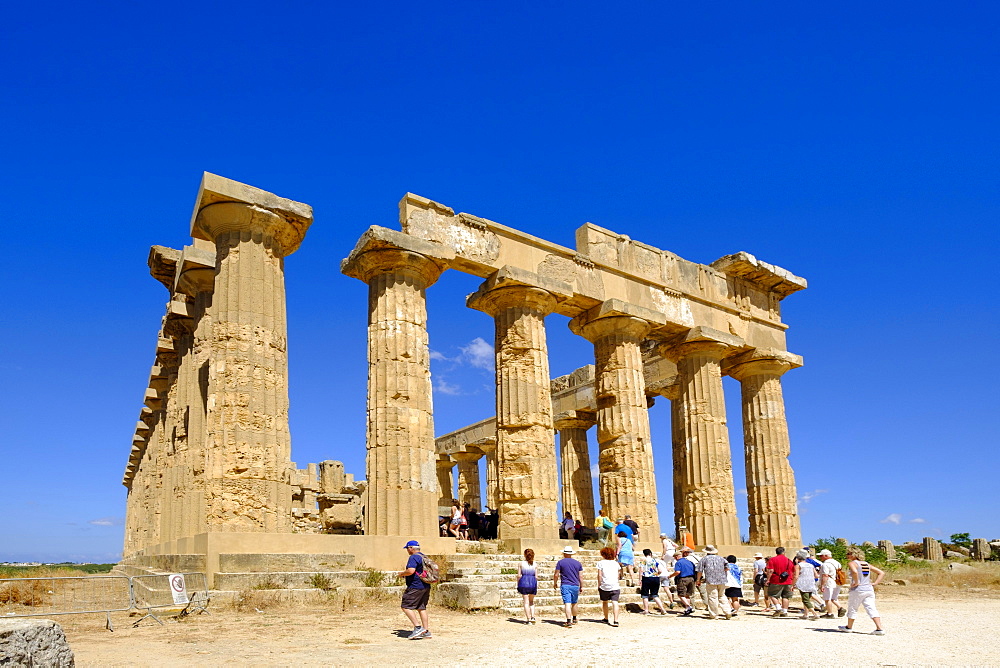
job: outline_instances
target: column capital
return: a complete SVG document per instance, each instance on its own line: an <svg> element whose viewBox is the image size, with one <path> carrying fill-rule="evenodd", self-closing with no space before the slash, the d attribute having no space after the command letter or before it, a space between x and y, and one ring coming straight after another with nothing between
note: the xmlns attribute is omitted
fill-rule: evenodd
<svg viewBox="0 0 1000 668"><path fill-rule="evenodd" d="M596 412L590 411L570 410L558 413L554 416L553 423L556 430L569 429L574 428L587 429L596 424L597 420Z"/></svg>
<svg viewBox="0 0 1000 668"><path fill-rule="evenodd" d="M530 308L539 312L544 316L553 312L558 304L573 296L572 287L564 282L542 276L513 266L505 265L483 282L476 292L468 296L466 303L468 307L485 312L494 317L507 308L520 307Z"/></svg>
<svg viewBox="0 0 1000 668"><path fill-rule="evenodd" d="M206 172L203 175L191 222L191 233L194 238L215 241L220 234L230 231L243 230L269 235L278 246L283 257L289 255L297 249L313 219L312 208L307 204L280 197L264 190Z"/></svg>
<svg viewBox="0 0 1000 668"><path fill-rule="evenodd" d="M570 330L594 343L611 334L618 334L641 341L655 327L666 323L665 316L658 312L615 299L610 299L573 318L569 324Z"/></svg>
<svg viewBox="0 0 1000 668"><path fill-rule="evenodd" d="M439 455L436 461L436 467L439 469L450 469L455 466L456 462L451 460L449 456L445 455Z"/></svg>
<svg viewBox="0 0 1000 668"><path fill-rule="evenodd" d="M466 450L464 451L459 451L450 453L450 457L459 463L472 463L476 462L483 457L483 453Z"/></svg>
<svg viewBox="0 0 1000 668"><path fill-rule="evenodd" d="M495 437L490 439L484 439L470 443L473 446L482 451L485 455L489 455L497 450L497 443Z"/></svg>
<svg viewBox="0 0 1000 668"><path fill-rule="evenodd" d="M767 375L780 376L791 369L800 367L803 363L802 357L788 352L774 349L755 349L727 359L723 365L723 373L741 381L749 377L759 375Z"/></svg>
<svg viewBox="0 0 1000 668"><path fill-rule="evenodd" d="M661 345L658 351L662 356L675 362L692 355L700 354L713 356L721 360L725 357L744 350L748 347L742 338L712 328L700 326L691 329L683 335Z"/></svg>
<svg viewBox="0 0 1000 668"><path fill-rule="evenodd" d="M404 233L373 225L361 237L349 256L341 262L341 271L346 275L368 283L376 276L387 273L400 273L414 279L424 288L434 283L454 258L454 252L439 244L412 237Z"/></svg>

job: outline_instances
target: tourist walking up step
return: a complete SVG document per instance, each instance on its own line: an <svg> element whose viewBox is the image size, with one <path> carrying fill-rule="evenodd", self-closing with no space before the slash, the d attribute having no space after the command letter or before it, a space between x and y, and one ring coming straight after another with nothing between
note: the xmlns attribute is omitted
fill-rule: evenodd
<svg viewBox="0 0 1000 668"><path fill-rule="evenodd" d="M634 543L638 542L639 538L639 525L632 519L631 515L626 514L622 523L630 528L632 532L631 538Z"/></svg>
<svg viewBox="0 0 1000 668"><path fill-rule="evenodd" d="M704 550L705 555L700 561L697 567L697 584L704 582L707 592L708 619L716 619L722 616L727 620L731 619L732 614L731 609L725 595L727 568L727 562L718 553L717 549L711 545L707 545Z"/></svg>
<svg viewBox="0 0 1000 668"><path fill-rule="evenodd" d="M841 587L838 581L838 576L844 576L840 562L833 558L830 550L825 549L820 551L818 555L821 562L821 574L820 587L825 605L825 613L820 617L831 619L844 616L846 612L845 608L838 603Z"/></svg>
<svg viewBox="0 0 1000 668"><path fill-rule="evenodd" d="M753 605L758 608L761 604L761 593L763 590L765 606L768 602L767 593L767 578L765 574L767 563L762 553L758 552L754 554L754 560L753 564L754 572L753 581L754 601Z"/></svg>
<svg viewBox="0 0 1000 668"><path fill-rule="evenodd" d="M424 582L417 574L424 571L424 563L419 544L417 540L411 540L406 543L405 548L409 556L404 570L398 573L399 577L405 577L406 586L402 598L401 608L414 627L407 639L413 640L432 637L426 608L429 600L431 585Z"/></svg>
<svg viewBox="0 0 1000 668"><path fill-rule="evenodd" d="M600 509L595 520L595 528L597 532L597 540L607 546L609 542L609 537L612 535L611 532L614 527L614 523L606 516L603 509Z"/></svg>
<svg viewBox="0 0 1000 668"><path fill-rule="evenodd" d="M565 512L564 517L560 526L562 536L559 537L566 539L573 540L575 536L575 522L570 512Z"/></svg>
<svg viewBox="0 0 1000 668"><path fill-rule="evenodd" d="M661 533L660 538L662 549L661 558L668 567L673 565L677 548L677 544L665 533Z"/></svg>
<svg viewBox="0 0 1000 668"><path fill-rule="evenodd" d="M765 572L768 578L768 597L775 606L780 605L780 609L774 612L774 617L787 617L789 605L793 587L795 570L794 564L784 555L785 547L776 547L774 556L769 559L767 568Z"/></svg>
<svg viewBox="0 0 1000 668"><path fill-rule="evenodd" d="M861 548L851 546L847 552L847 556L851 581L848 596L847 622L845 626L838 626L839 630L845 632L853 632L854 621L857 615L858 608L863 606L875 624L876 628L872 635L884 635L885 631L882 627L880 615L875 606L875 588L882 580L885 573L880 569L863 560L864 555ZM876 579L872 583L871 576L872 572L876 574Z"/></svg>
<svg viewBox="0 0 1000 668"><path fill-rule="evenodd" d="M660 536L663 549L661 558L664 564L664 572L661 578L661 591L667 597L668 605L672 610L675 604L674 595L671 590L670 579L670 573L673 569L676 558L678 546L675 542L668 537L666 533L661 533Z"/></svg>
<svg viewBox="0 0 1000 668"><path fill-rule="evenodd" d="M536 567L534 564L534 552L531 548L524 550L524 560L519 564L518 569L517 591L522 595L526 622L530 624L537 624L535 613L534 597L537 593L537 580Z"/></svg>
<svg viewBox="0 0 1000 668"><path fill-rule="evenodd" d="M566 615L566 621L564 626L568 628L577 623L577 614L579 597L582 585L582 574L583 568L581 563L572 557L574 550L571 546L566 546L562 551L563 557L556 565L553 578L553 588L560 591Z"/></svg>
<svg viewBox="0 0 1000 668"><path fill-rule="evenodd" d="M727 565L727 578L725 594L733 610L732 614L734 617L738 615L740 608L740 599L742 596L742 572L739 566L735 555L730 555L726 557Z"/></svg>
<svg viewBox="0 0 1000 668"><path fill-rule="evenodd" d="M624 575L626 579L628 587L634 587L633 576L635 569L633 544L631 539L621 527L625 525L620 525L617 535L618 545L618 551L617 560L622 566Z"/></svg>
<svg viewBox="0 0 1000 668"><path fill-rule="evenodd" d="M796 589L800 592L803 606L802 619L819 619L819 615L814 609L813 597L816 593L817 588L816 579L816 567L810 562L808 552L803 550L797 553L794 561L795 567L794 576Z"/></svg>
<svg viewBox="0 0 1000 668"><path fill-rule="evenodd" d="M674 565L674 570L669 577L674 577L677 590L678 597L681 603L685 608L682 616L688 616L692 614L694 610L691 599L694 593L694 587L696 572L695 564L692 560L688 558L692 552L691 548L685 545L681 549L681 558L676 561Z"/></svg>
<svg viewBox="0 0 1000 668"><path fill-rule="evenodd" d="M666 567L663 561L654 556L651 549L645 548L642 552L643 556L640 568L641 575L640 586L640 593L642 602L643 614L649 614L649 603L654 601L661 615L667 615L666 610L659 596L661 578L666 572Z"/></svg>
<svg viewBox="0 0 1000 668"><path fill-rule="evenodd" d="M621 585L620 581L621 573L621 566L615 559L615 550L610 547L605 547L600 550L601 559L597 564L598 588L599 598L602 604L604 619L603 621L615 627L619 627L619 604ZM609 620L609 602L611 609L611 616Z"/></svg>

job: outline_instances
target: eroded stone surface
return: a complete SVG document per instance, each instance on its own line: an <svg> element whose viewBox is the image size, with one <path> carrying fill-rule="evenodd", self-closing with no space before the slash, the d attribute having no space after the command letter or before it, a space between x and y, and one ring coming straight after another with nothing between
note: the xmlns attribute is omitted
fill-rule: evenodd
<svg viewBox="0 0 1000 668"><path fill-rule="evenodd" d="M61 626L54 621L45 619L0 619L0 665L19 666L48 666L60 668L72 668L75 664L75 659Z"/></svg>

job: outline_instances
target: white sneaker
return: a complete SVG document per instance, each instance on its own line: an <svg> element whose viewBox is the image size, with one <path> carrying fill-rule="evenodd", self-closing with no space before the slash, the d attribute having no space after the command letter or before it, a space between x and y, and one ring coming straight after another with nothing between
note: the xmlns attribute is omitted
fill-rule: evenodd
<svg viewBox="0 0 1000 668"><path fill-rule="evenodd" d="M418 626L406 638L410 640L416 639L422 636L425 630L423 627Z"/></svg>
<svg viewBox="0 0 1000 668"><path fill-rule="evenodd" d="M837 627L840 632L849 633L853 633L853 629L849 628L846 626L839 626Z"/></svg>
<svg viewBox="0 0 1000 668"><path fill-rule="evenodd" d="M871 632L871 635L881 636L885 636L885 631L880 629L878 629Z"/></svg>

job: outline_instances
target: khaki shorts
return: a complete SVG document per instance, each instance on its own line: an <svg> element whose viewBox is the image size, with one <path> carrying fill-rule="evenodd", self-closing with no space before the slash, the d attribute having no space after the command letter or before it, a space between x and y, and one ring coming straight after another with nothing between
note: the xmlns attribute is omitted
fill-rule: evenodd
<svg viewBox="0 0 1000 668"><path fill-rule="evenodd" d="M676 582L677 594L679 596L687 598L691 598L694 594L695 590L695 584L694 586L695 578L693 577L678 577Z"/></svg>
<svg viewBox="0 0 1000 668"><path fill-rule="evenodd" d="M791 599L792 595L792 590L793 588L791 584L787 584L783 585L779 584L769 584L768 586L767 593L768 597L774 598Z"/></svg>

